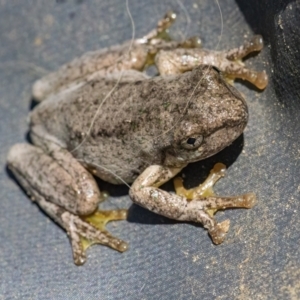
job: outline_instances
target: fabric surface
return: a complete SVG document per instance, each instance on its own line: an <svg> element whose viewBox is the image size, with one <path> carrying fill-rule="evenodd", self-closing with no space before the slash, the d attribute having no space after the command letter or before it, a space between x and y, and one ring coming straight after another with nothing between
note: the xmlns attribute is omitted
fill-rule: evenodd
<svg viewBox="0 0 300 300"><path fill-rule="evenodd" d="M172 35L178 38L200 34L205 48L222 49L238 46L255 33L262 33L267 44L261 54L248 58L247 65L258 70L267 69L271 82L265 91L259 92L249 85L239 82L234 85L247 97L250 114L249 123L242 137L215 157L188 166L184 171L186 187L191 187L200 183L208 174L215 162L224 162L228 167L227 176L217 184L216 191L222 195L238 194L250 191L257 193L258 204L251 210L228 210L217 214L218 220L231 219L231 226L226 241L220 246L214 246L202 226L171 221L132 204L127 194L129 189L99 182L101 189L109 190L111 197L102 207L130 207L129 221L110 224L109 228L117 236L129 242L130 248L126 253L120 254L106 247L94 246L88 250L88 259L84 266L78 267L73 264L71 249L66 234L31 202L6 168L6 154L13 144L26 141L27 126L26 119L31 106L30 88L33 82L39 77L84 52L120 43L132 37L132 26L123 0L55 0L0 0L0 161L2 168L0 175L0 299L228 299L300 299L300 289L299 146L299 52L295 52L300 42L294 28L299 28L299 1L256 1L230 0L220 1L221 17L216 1L145 1L129 0L129 6L135 25L135 36L140 37L152 29L165 12L171 9L179 14L178 21L172 30Z"/></svg>

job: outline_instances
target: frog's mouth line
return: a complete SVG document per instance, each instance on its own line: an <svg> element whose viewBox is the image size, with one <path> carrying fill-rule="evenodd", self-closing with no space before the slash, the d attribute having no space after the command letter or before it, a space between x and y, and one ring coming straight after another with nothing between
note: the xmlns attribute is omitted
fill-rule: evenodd
<svg viewBox="0 0 300 300"><path fill-rule="evenodd" d="M204 143L200 145L201 146L197 148L195 152L198 152L198 154L193 161L197 161L208 158L218 153L233 143L243 132L245 126L241 124L239 124L233 127L223 128L222 128L214 132L210 135L204 138Z"/></svg>

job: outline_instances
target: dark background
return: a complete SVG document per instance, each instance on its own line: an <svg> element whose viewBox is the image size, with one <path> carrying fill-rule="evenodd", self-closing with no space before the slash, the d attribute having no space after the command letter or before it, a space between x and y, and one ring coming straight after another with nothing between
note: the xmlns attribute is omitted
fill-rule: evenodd
<svg viewBox="0 0 300 300"><path fill-rule="evenodd" d="M299 19L300 1L220 0L224 24L223 34L220 43L221 20L217 2L208 0L183 1L188 17L179 2L170 0L148 1L129 0L129 5L135 24L136 36L140 37L155 26L158 19L168 10L173 9L180 15L172 31L174 37L181 38L186 35L200 35L205 46L212 49L230 48L238 45L255 33L262 34L266 43L264 50L256 57L250 57L246 64L258 70L266 69L271 79L265 92L259 92L247 85L236 83L236 87L246 96L250 112L250 121L242 137L216 157L191 165L184 171L188 188L197 184L207 175L214 162L220 161L228 165L229 169L226 177L216 187L218 194L227 195L255 191L259 202L252 210L229 210L217 213L219 221L230 217L231 227L225 242L219 246L213 245L205 230L199 226L174 222L131 204L126 187L116 187L100 183L112 196L104 207L130 207L129 222L112 223L109 230L130 243L130 249L122 255L102 246L95 246L88 250L88 261L83 267L76 267L73 263L69 242L65 233L28 200L24 193L7 172L5 162L8 150L15 143L25 141L27 129L26 118L31 105L30 89L33 82L42 75L86 51L117 44L131 38L132 30L124 0L51 0L0 0L0 160L2 167L0 181L0 299L223 299L300 299L300 230L299 137L300 128L299 117Z"/></svg>

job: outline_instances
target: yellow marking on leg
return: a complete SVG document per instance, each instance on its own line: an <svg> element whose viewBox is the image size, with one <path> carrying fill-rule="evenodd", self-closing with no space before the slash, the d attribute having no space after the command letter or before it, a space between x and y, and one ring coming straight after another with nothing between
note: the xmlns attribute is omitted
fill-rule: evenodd
<svg viewBox="0 0 300 300"><path fill-rule="evenodd" d="M216 182L225 175L226 167L225 165L221 163L217 163L210 172L210 173L206 180L201 184L197 187L190 189L185 189L183 185L183 179L180 177L176 177L174 180L174 186L176 194L184 197L191 201L196 198L199 197L207 197L214 196L215 194L213 190L213 187ZM211 217L215 214L218 209L206 209L205 212L211 216Z"/></svg>
<svg viewBox="0 0 300 300"><path fill-rule="evenodd" d="M203 197L207 197L215 195L214 190L213 192L213 187L216 182L225 175L226 166L225 165L221 163L217 163L210 172L210 173L206 180L201 184L197 187L188 190L184 188L183 183L183 179L177 176L174 180L174 184L175 190L178 195L186 197L188 200L192 200L200 196Z"/></svg>

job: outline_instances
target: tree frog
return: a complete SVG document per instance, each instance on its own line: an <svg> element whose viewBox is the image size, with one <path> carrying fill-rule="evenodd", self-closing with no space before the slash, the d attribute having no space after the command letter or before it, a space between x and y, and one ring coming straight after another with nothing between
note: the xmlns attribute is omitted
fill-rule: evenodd
<svg viewBox="0 0 300 300"><path fill-rule="evenodd" d="M166 33L176 16L170 11L158 23L157 27L142 38L106 49L87 53L35 82L32 91L33 97L40 102L30 113L30 134L33 144L17 144L10 149L7 159L8 166L34 202L66 231L70 239L75 264L80 265L86 261L85 248L94 243L100 243L122 252L127 249L127 243L109 234L105 227L107 221L126 219L126 210L100 211L98 207L101 197L94 175L113 184L132 183L129 193L133 202L161 215L177 220L199 222L206 228L215 244L222 243L229 228L229 220L217 224L213 216L217 210L233 207L251 208L256 202L255 194L251 193L233 197L221 197L214 194L212 188L215 182L224 175L225 165L216 164L205 183L191 190L184 189L181 178L175 178L175 194L160 189L161 185L177 175L187 164L204 159L217 153L230 144L242 134L248 119L247 105L241 94L224 79L240 78L250 82L260 89L265 88L268 80L265 72L256 72L245 67L241 59L251 52L261 50L263 46L262 38L258 36L238 48L227 51L210 51L202 48L200 38L191 38L180 42L166 39ZM143 70L154 63L160 76L149 77Z"/></svg>

